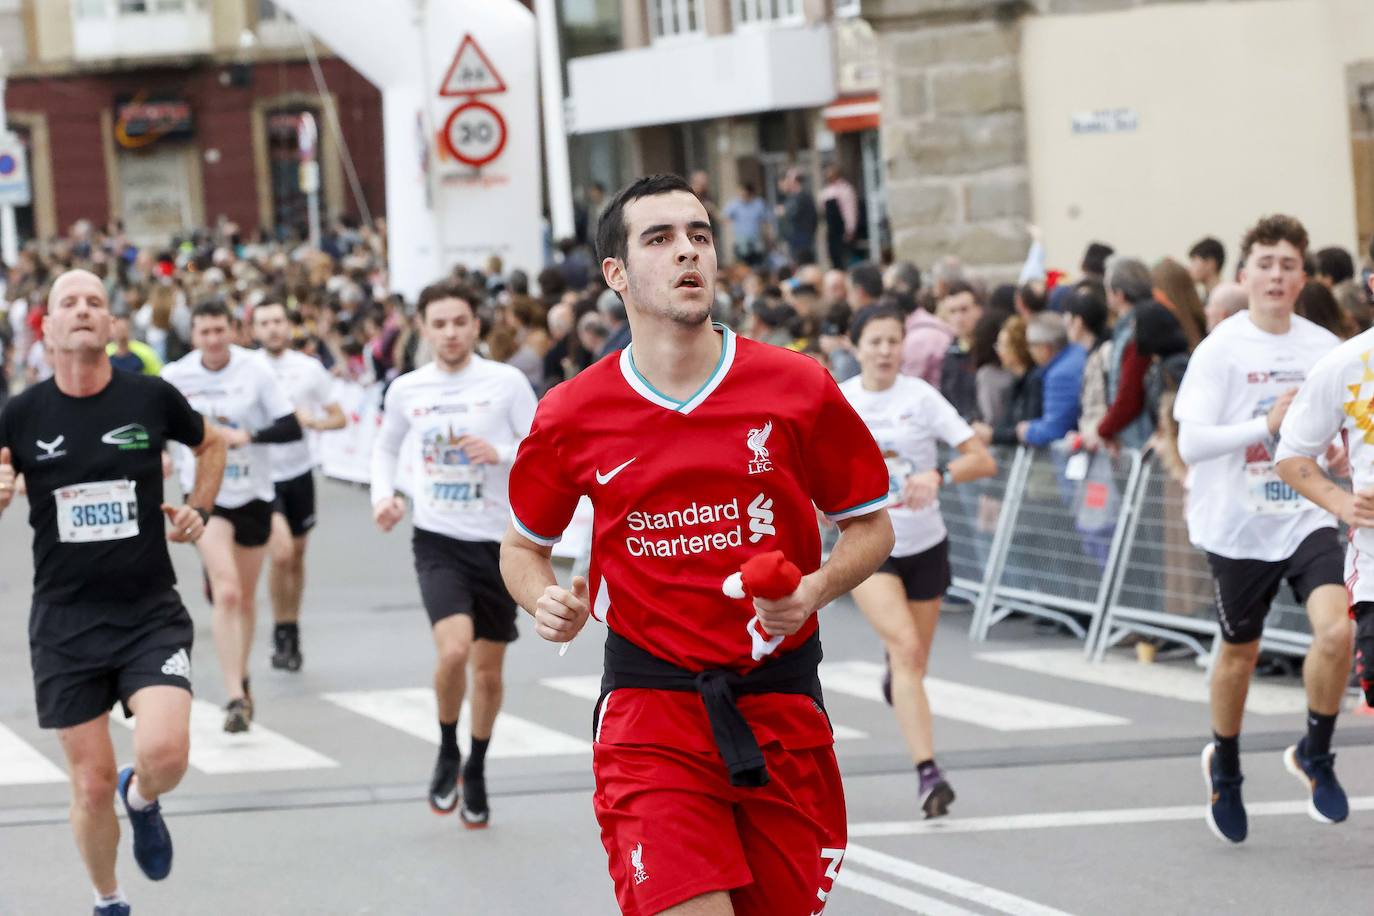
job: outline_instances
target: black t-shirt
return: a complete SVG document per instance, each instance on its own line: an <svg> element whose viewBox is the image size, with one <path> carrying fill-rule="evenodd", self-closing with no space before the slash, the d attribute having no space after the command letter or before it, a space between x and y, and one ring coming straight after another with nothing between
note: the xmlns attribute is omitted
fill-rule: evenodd
<svg viewBox="0 0 1374 916"><path fill-rule="evenodd" d="M176 584L165 536L161 452L168 439L196 448L204 437L205 422L176 388L159 378L115 371L109 384L94 396L77 398L63 394L52 379L26 389L0 411L0 445L10 449L15 470L25 476L34 538L34 598L55 604L125 602L170 590Z"/></svg>

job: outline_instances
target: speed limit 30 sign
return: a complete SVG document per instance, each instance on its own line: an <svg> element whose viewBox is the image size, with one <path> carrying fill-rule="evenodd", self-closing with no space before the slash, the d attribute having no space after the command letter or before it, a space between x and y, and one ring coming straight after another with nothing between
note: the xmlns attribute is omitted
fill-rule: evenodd
<svg viewBox="0 0 1374 916"><path fill-rule="evenodd" d="M488 164L500 156L507 142L507 131L505 122L500 113L490 105L474 99L459 106L448 117L441 135L448 152L458 161L475 168Z"/></svg>

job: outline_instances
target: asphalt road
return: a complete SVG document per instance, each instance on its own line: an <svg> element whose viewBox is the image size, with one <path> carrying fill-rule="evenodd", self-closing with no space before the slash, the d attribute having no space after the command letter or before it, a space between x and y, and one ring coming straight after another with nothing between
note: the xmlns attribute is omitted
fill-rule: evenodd
<svg viewBox="0 0 1374 916"><path fill-rule="evenodd" d="M947 609L930 664L940 758L960 796L949 819L920 821L913 774L888 708L876 696L881 653L876 638L847 600L823 611L826 699L838 732L852 830L846 860L826 913L837 916L1009 914L1369 912L1370 856L1356 834L1374 815L1374 719L1348 714L1337 727L1338 769L1356 808L1348 824L1327 827L1307 819L1304 787L1282 770L1279 754L1302 726L1303 695L1294 679L1262 680L1253 694L1243 747L1252 836L1242 847L1223 847L1205 827L1198 754L1208 734L1203 673L1189 660L1142 666L1126 651L1089 666L1071 638L1040 635L1023 621L1003 623L983 645L968 642L968 613ZM194 668L205 733L194 743L191 772L165 805L177 850L175 873L162 884L146 882L132 862L126 832L119 869L123 888L141 914L607 914L616 910L590 802L590 691L599 676L599 640L590 628L564 657L532 636L526 623L508 658L506 701L488 762L494 826L476 833L430 813L423 796L434 755L429 690L432 650L410 567L408 529L384 537L369 525L365 492L343 484L321 483L321 526L313 537L303 624L305 667L299 674L274 673L267 665L269 626L261 626L253 679L259 714L253 732L237 741L218 733L219 685L194 551L173 547L185 599L198 623ZM0 525L0 915L89 913L91 893L66 824L67 791L55 736L36 727L25 635L31 571L23 509L16 505ZM129 732L113 726L121 761L129 758Z"/></svg>

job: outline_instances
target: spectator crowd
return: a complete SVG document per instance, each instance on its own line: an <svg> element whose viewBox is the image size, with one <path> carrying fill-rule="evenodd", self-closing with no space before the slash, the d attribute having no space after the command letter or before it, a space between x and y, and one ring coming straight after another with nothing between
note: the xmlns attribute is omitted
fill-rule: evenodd
<svg viewBox="0 0 1374 916"><path fill-rule="evenodd" d="M1183 259L1161 258L1152 264L1099 242L1088 246L1073 277L1049 269L1036 232L1018 283L989 283L949 256L932 265L860 261L853 246L859 217L854 188L834 169L814 198L796 169L779 179L777 207L771 208L746 184L722 209L713 204L706 174L691 179L715 220L731 226L717 279L715 318L747 337L800 351L823 363L839 382L859 373L849 331L864 309L893 308L905 316L902 372L935 385L986 444L1042 446L1072 436L1089 449L1158 446L1171 450L1169 401L1183 376L1189 354L1212 328L1248 303L1222 242L1208 237L1194 244ZM64 238L28 243L8 272L0 328L0 394L51 374L42 339L42 317L50 280L70 267L87 267L105 281L116 319L111 354L118 368L152 373L189 350L191 307L207 300L223 301L238 319L239 344L252 347L248 316L263 301L283 302L294 325L294 347L318 358L336 376L365 384L390 380L428 361L411 302L392 291L386 271L385 226L338 222L317 248L242 235L234 224L223 221L159 248L137 247L115 222L103 228L79 221ZM519 367L540 395L630 341L625 305L604 284L591 244L573 238L551 247L550 262L534 275L493 258L480 271L456 266L451 275L480 302L483 355ZM1297 312L1346 339L1370 325L1371 308L1350 252L1332 246L1312 254ZM579 239L590 239L605 198L604 189L593 185L579 214Z"/></svg>

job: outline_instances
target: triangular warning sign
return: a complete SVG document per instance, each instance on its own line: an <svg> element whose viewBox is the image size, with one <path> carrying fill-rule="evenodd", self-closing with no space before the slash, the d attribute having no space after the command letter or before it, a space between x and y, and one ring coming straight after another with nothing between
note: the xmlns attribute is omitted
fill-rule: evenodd
<svg viewBox="0 0 1374 916"><path fill-rule="evenodd" d="M439 88L439 95L446 97L501 93L506 91L506 85L470 33L465 35Z"/></svg>

